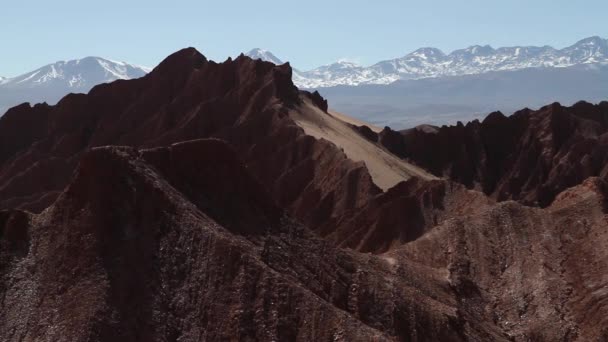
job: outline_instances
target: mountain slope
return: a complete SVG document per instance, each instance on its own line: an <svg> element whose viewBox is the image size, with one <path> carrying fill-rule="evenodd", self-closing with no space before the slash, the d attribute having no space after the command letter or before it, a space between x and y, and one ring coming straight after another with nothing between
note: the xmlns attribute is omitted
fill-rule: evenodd
<svg viewBox="0 0 608 342"><path fill-rule="evenodd" d="M298 90L291 80L291 68L241 56L218 65L190 47L171 55L145 77L96 86L87 94L70 94L54 105L17 106L0 120L0 340L34 340L151 341L180 340L489 341L591 341L607 339L608 282L606 173L587 173L608 160L602 141L607 118L602 106L582 105L521 114L510 120L494 113L487 123L451 128L421 127L422 138L406 139L413 133L357 127L329 113L327 103L319 94ZM553 202L542 208L496 198L466 187L466 171L477 166L511 174L510 190L523 193L546 173L559 175ZM441 174L455 180L439 179L388 153L417 146L412 159L437 174L434 164L424 165L420 156L436 161ZM493 157L480 158L484 149L493 152ZM438 145L426 133L440 137Z"/></svg>

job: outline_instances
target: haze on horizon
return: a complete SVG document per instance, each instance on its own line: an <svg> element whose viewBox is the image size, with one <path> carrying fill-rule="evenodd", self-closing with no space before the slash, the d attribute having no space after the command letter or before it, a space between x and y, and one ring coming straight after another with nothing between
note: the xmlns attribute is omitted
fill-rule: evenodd
<svg viewBox="0 0 608 342"><path fill-rule="evenodd" d="M100 56L147 66L154 66L170 53L187 46L194 46L209 58L220 61L255 47L264 48L304 70L345 59L365 64L401 56L420 47L436 47L446 52L476 44L496 47L520 45L549 45L560 49L588 36L608 36L604 15L608 10L608 2L597 0L581 2L539 0L534 2L519 0L491 4L478 0L462 3L443 0L430 2L391 0L372 4L362 1L340 1L326 2L311 0L297 5L274 0L261 3L239 1L235 3L184 1L176 3L108 0L101 4L68 0L38 3L34 11L27 2L5 4L0 22L0 38L2 42L3 62L0 66L0 76L12 77L55 61L93 56Z"/></svg>

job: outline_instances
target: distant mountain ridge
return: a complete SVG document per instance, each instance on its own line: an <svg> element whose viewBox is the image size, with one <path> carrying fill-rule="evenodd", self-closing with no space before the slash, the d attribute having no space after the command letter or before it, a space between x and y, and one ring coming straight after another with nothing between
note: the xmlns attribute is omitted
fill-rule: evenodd
<svg viewBox="0 0 608 342"><path fill-rule="evenodd" d="M390 84L380 85L339 86L319 89L320 93L327 98L333 110L351 115L380 127L388 126L394 129L410 128L422 124L432 124L436 125L455 124L459 121L465 122L484 118L488 113L499 110L508 115L523 107L538 109L547 103L557 102L570 106L581 100L594 103L608 100L608 65L580 65L564 68L531 68L508 71L498 71L479 74L407 80L400 80Z"/></svg>
<svg viewBox="0 0 608 342"><path fill-rule="evenodd" d="M6 109L24 102L43 102L54 103L68 93L87 93L94 85L111 82L120 79L130 79L142 77L152 69L123 62L119 62L99 57L86 57L86 58L63 61L59 61L15 77L7 78L0 77L0 116Z"/></svg>
<svg viewBox="0 0 608 342"><path fill-rule="evenodd" d="M608 40L594 36L579 41L571 46L559 50L549 46L538 47L530 46L503 47L495 49L488 45L476 45L463 49L456 50L448 54L436 48L421 48L402 57L383 61L367 67L343 61L320 67L307 71L294 70L294 83L301 88L321 88L342 85L355 86L369 84L389 84L399 80L410 80L451 76L459 76L480 74L497 71L512 71L530 68L560 68L584 65L608 65ZM277 63L283 62L269 51L255 49L246 54L251 57Z"/></svg>
<svg viewBox="0 0 608 342"><path fill-rule="evenodd" d="M99 57L86 57L86 58L64 61L59 61L13 78L0 78L3 87L20 88L34 87L46 85L53 83L63 83L67 87L76 89L90 87L100 83L109 82L119 79L130 79L140 77L148 73L152 69L123 62L119 62Z"/></svg>

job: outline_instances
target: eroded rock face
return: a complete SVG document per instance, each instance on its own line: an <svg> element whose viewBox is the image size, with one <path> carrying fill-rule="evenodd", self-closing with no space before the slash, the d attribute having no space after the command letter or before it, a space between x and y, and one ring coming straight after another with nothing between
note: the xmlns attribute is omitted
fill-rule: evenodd
<svg viewBox="0 0 608 342"><path fill-rule="evenodd" d="M100 340L104 341L197 340L235 339L240 340L436 340L455 341L488 337L504 338L498 330L471 322L466 324L448 287L439 285L419 290L425 284L407 267L397 267L383 258L344 251L312 235L306 228L284 216L271 205L270 197L262 191L242 193L228 207L222 197L233 192L235 184L245 184L250 191L258 186L242 164L233 164L236 156L227 145L215 140L200 140L175 145L168 149L141 151L126 147L102 147L85 154L70 184L51 207L39 214L10 211L0 212L2 237L0 247L3 258L0 290L3 300L0 334L4 340ZM244 228L235 218L246 219L250 226ZM184 163L201 172L191 173ZM221 215L229 207L233 216ZM190 160L180 159L186 151ZM201 173L208 178L204 181L198 180Z"/></svg>
<svg viewBox="0 0 608 342"><path fill-rule="evenodd" d="M379 142L392 152L418 164L437 175L446 176L469 187L477 188L501 201L512 199L530 205L548 206L557 194L569 187L579 184L589 176L605 177L608 171L605 167L608 154L606 142L608 107L607 101L597 105L581 102L571 107L564 107L556 103L534 111L526 109L507 117L498 112L490 114L483 122L474 121L465 125L443 126L436 131L410 130L400 133L386 129L380 135Z"/></svg>
<svg viewBox="0 0 608 342"><path fill-rule="evenodd" d="M382 226L382 215L372 216L379 203L396 203L385 198L404 196L404 209L417 198L428 217L442 214L440 203L447 203L443 215L450 211L451 218L407 243L393 246L390 252L378 255L347 251L317 237L272 205L272 200L227 144L217 140L196 140L158 149L140 151L126 147L100 147L84 155L70 184L51 207L39 214L16 211L0 211L1 294L3 307L0 334L5 340L214 340L218 339L299 340L417 340L424 341L517 340L596 340L605 336L606 295L602 285L608 270L606 215L606 183L596 178L563 193L546 209L530 208L511 201L497 205L472 201L481 194L463 190L462 186L412 180L377 198L367 211L380 231L395 225ZM379 236L372 239L393 241L394 236ZM235 185L249 191L234 194ZM227 194L235 195L228 205L224 199ZM384 213L399 215L395 208ZM459 196L457 201L439 200ZM589 306L597 313L589 316Z"/></svg>

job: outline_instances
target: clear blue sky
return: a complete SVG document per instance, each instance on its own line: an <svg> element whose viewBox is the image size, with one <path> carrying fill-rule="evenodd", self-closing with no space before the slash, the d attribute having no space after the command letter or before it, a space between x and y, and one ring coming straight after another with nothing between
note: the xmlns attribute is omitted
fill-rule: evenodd
<svg viewBox="0 0 608 342"><path fill-rule="evenodd" d="M94 55L153 67L167 55L183 47L194 46L209 58L219 61L255 47L265 48L303 70L345 58L368 64L381 60L401 56L419 47L432 46L447 51L476 44L489 44L495 47L514 45L551 45L560 48L593 34L608 38L608 0L504 0L500 1L480 0L430 0L342 1L338 0L268 1L179 1L106 0L102 1L64 0L47 1L37 0L4 2L0 14L0 76L14 76L51 62Z"/></svg>

